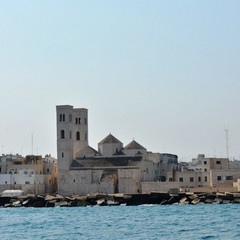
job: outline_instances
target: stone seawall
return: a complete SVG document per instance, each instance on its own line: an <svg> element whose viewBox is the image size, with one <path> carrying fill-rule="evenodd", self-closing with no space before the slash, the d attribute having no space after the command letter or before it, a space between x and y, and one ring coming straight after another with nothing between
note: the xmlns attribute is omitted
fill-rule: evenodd
<svg viewBox="0 0 240 240"><path fill-rule="evenodd" d="M154 204L162 205L173 204L221 204L240 203L240 193L192 193L186 192L188 193L180 193L176 194L162 193L138 194L100 194L78 195L73 196L49 195L37 195L29 194L25 196L13 197L0 197L0 208L15 207L67 207L90 206L108 206L125 205L129 206L133 205Z"/></svg>

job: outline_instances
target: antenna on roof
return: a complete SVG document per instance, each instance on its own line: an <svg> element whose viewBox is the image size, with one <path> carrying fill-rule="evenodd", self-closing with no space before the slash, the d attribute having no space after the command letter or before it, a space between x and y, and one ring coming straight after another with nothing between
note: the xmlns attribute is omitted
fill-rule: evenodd
<svg viewBox="0 0 240 240"><path fill-rule="evenodd" d="M31 139L31 144L32 156L33 154L33 134L32 132Z"/></svg>
<svg viewBox="0 0 240 240"><path fill-rule="evenodd" d="M228 135L229 129L224 129L225 133L226 143L226 155L229 160L229 139Z"/></svg>

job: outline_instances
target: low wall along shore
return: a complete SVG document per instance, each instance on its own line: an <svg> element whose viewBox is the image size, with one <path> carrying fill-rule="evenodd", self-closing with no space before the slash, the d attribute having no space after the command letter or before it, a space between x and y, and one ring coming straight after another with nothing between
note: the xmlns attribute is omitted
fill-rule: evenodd
<svg viewBox="0 0 240 240"><path fill-rule="evenodd" d="M29 194L25 196L13 197L0 197L0 208L15 207L69 207L88 206L92 206L96 205L101 206L110 206L125 205L129 206L133 205L154 204L164 205L169 204L221 204L240 203L240 193L231 193L227 192L223 193L180 193L176 194L162 193L138 194L99 194L70 196L52 195L37 195Z"/></svg>

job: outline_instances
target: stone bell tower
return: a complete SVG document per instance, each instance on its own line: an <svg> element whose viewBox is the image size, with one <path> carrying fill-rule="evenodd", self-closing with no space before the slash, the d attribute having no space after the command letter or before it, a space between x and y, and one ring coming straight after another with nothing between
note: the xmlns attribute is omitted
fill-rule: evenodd
<svg viewBox="0 0 240 240"><path fill-rule="evenodd" d="M75 159L77 153L82 149L88 145L88 110L84 108L73 108L73 106L67 105L60 105L56 106L57 132L57 150L58 166L58 170L59 174L69 171L69 168L73 159Z"/></svg>

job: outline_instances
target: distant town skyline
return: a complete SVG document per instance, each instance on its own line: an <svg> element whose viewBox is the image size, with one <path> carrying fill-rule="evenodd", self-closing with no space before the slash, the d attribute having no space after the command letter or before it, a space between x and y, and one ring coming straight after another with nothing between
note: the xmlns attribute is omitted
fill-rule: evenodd
<svg viewBox="0 0 240 240"><path fill-rule="evenodd" d="M1 91L0 98L1 117L0 122L0 153L39 154L50 154L56 158L56 105L66 104L89 109L89 144L96 150L98 142L111 133L126 145L134 138L139 143L149 151L177 154L180 161L188 161L202 153L208 156L226 157L228 149L230 159L240 159L240 114L238 104L240 100L240 67L240 34L239 30L240 18L239 12L240 2L236 0L228 1L222 0L204 1L129 1L113 2L108 0L98 1L14 1L0 1L0 87Z"/></svg>

